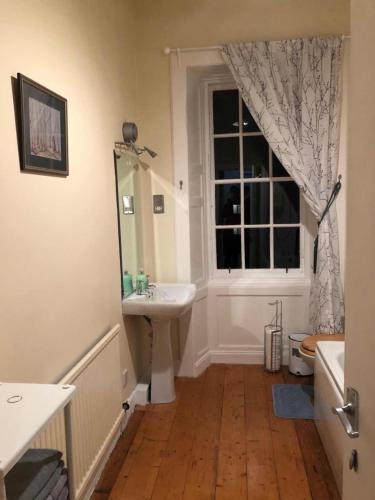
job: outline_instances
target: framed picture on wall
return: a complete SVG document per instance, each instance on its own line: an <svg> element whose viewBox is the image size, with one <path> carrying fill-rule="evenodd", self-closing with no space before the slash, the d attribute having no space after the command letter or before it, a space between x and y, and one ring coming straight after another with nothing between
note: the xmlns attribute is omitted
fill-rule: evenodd
<svg viewBox="0 0 375 500"><path fill-rule="evenodd" d="M68 161L67 118L67 100L23 75L18 73L18 83L20 114L20 136L21 170L43 172L65 176L69 175Z"/></svg>

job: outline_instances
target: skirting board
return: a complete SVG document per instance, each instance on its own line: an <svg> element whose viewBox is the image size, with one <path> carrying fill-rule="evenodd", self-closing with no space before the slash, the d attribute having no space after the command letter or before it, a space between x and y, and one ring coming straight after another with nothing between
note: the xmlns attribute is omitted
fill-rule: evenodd
<svg viewBox="0 0 375 500"><path fill-rule="evenodd" d="M251 350L239 350L225 349L207 350L194 364L194 376L197 377L211 364L217 363L232 364L264 364L264 358L263 347L259 347ZM288 346L283 346L283 365L288 365L289 351Z"/></svg>
<svg viewBox="0 0 375 500"><path fill-rule="evenodd" d="M89 500L94 492L96 486L99 481L106 464L121 435L125 430L136 405L144 405L148 404L148 384L137 384L137 385L127 401L129 404L129 410L125 412L121 411L115 423L111 432L108 436L99 456L97 458L97 463L91 478L89 479L81 496L81 500Z"/></svg>
<svg viewBox="0 0 375 500"><path fill-rule="evenodd" d="M147 405L148 403L149 384L147 383L140 383L138 384L137 384L134 390L128 400L128 401L130 408L126 415L130 414L132 414L136 405Z"/></svg>
<svg viewBox="0 0 375 500"><path fill-rule="evenodd" d="M264 360L263 352L254 350L255 351L229 350L211 350L210 353L211 363L237 364L262 364Z"/></svg>
<svg viewBox="0 0 375 500"><path fill-rule="evenodd" d="M205 351L198 359L194 364L194 376L197 377L202 373L203 373L206 368L211 364L211 353L207 348Z"/></svg>
<svg viewBox="0 0 375 500"><path fill-rule="evenodd" d="M202 350L198 355L198 359L194 362L192 372L186 376L197 377L212 364L216 363L231 364L249 364L262 365L264 362L264 353L263 346L255 346L250 349L246 348L242 349L237 346L230 347L232 348L210 350L207 348ZM289 346L284 344L283 349L282 365L288 365L289 357ZM174 370L175 376L179 376L179 372L180 360L174 360ZM136 403L139 404L146 404L144 403Z"/></svg>

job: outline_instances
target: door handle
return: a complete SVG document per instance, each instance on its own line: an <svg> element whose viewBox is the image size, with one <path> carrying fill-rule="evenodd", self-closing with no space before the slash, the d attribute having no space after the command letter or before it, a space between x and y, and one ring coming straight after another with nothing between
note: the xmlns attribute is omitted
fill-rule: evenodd
<svg viewBox="0 0 375 500"><path fill-rule="evenodd" d="M339 418L347 434L350 438L353 438L358 437L359 434L358 431L353 430L352 424L349 420L348 415L352 413L353 409L352 405L353 404L349 403L341 407L333 407L332 410L334 414L338 415Z"/></svg>
<svg viewBox="0 0 375 500"><path fill-rule="evenodd" d="M332 412L338 416L344 428L347 435L351 438L356 438L359 436L358 425L358 399L359 401L358 393L355 389L348 387L346 390L346 401L344 405L339 407L333 407Z"/></svg>

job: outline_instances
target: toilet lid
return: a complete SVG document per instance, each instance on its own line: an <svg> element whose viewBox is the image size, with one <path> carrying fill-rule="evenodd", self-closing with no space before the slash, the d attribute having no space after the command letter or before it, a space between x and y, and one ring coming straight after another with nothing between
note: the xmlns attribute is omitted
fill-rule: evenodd
<svg viewBox="0 0 375 500"><path fill-rule="evenodd" d="M307 354L311 355L315 355L316 346L318 341L344 341L344 334L340 333L341 334L319 334L313 335L305 339L302 343L301 350Z"/></svg>

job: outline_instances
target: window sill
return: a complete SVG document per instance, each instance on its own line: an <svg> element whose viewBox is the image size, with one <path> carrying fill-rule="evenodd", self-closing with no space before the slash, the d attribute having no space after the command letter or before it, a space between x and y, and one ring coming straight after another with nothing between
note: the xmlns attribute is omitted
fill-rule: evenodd
<svg viewBox="0 0 375 500"><path fill-rule="evenodd" d="M208 288L225 288L234 286L237 288L253 288L262 289L294 287L303 288L310 288L311 284L311 280L305 276L275 276L263 277L259 276L249 277L213 277L208 280Z"/></svg>

